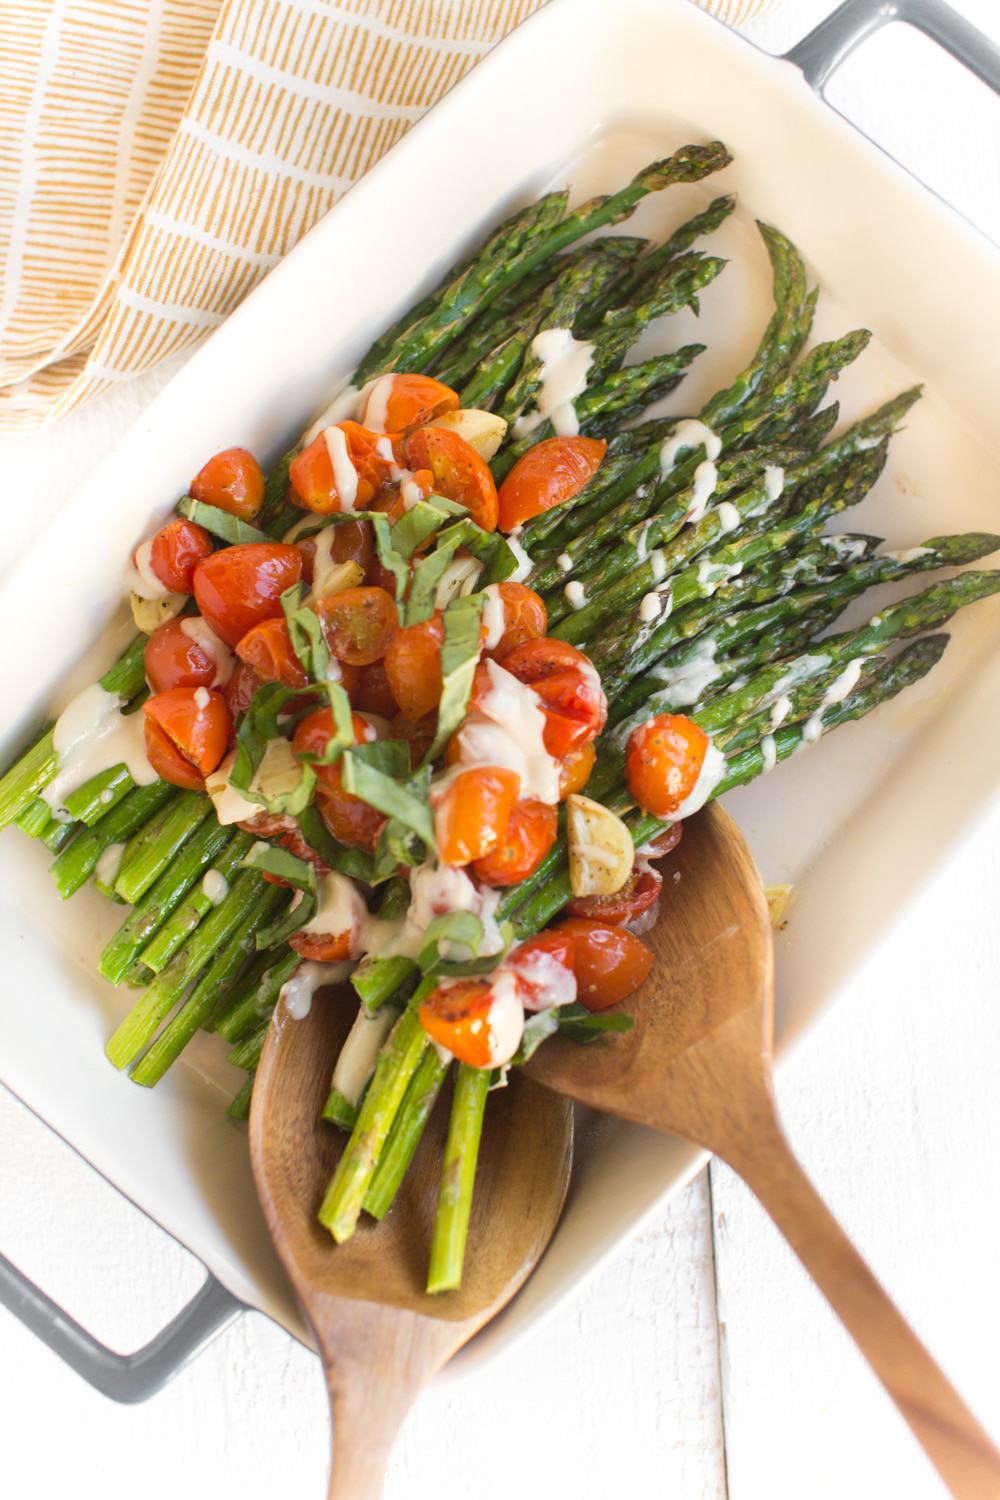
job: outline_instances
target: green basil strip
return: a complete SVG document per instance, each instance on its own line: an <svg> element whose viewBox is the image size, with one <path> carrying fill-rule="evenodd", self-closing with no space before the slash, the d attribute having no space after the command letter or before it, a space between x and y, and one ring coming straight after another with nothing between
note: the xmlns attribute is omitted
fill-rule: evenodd
<svg viewBox="0 0 1000 1500"><path fill-rule="evenodd" d="M521 1042L517 1052L511 1061L513 1066L519 1066L527 1062L545 1039L559 1031L558 1008L550 1007L531 1015L526 1019Z"/></svg>
<svg viewBox="0 0 1000 1500"><path fill-rule="evenodd" d="M336 763L346 749L352 746L354 737L352 709L346 691L336 681L322 684L332 712L334 732L327 742L324 752L319 756L305 751L300 753L300 760L309 765L330 765Z"/></svg>
<svg viewBox="0 0 1000 1500"><path fill-rule="evenodd" d="M298 816L300 830L307 844L333 870L365 883L371 883L373 876L373 860L363 849L342 844L333 837L314 804Z"/></svg>
<svg viewBox="0 0 1000 1500"><path fill-rule="evenodd" d="M274 538L244 520L216 507L187 496L178 502L177 509L183 516L198 524L215 536L229 544L260 543L272 543Z"/></svg>
<svg viewBox="0 0 1000 1500"><path fill-rule="evenodd" d="M634 1018L622 1012L603 1012L596 1014L589 1011L578 1002L558 1008L558 1021L559 1031L577 1043L585 1044L594 1041L602 1032L624 1032L630 1030L634 1024Z"/></svg>
<svg viewBox="0 0 1000 1500"><path fill-rule="evenodd" d="M461 545L465 542L468 523L460 522L441 535L435 550L419 563L413 573L405 608L405 625L412 625L428 619L434 612L437 586Z"/></svg>
<svg viewBox="0 0 1000 1500"><path fill-rule="evenodd" d="M413 505L391 528L391 545L401 557L409 559L419 546L451 519L467 515L467 508L442 496L433 494Z"/></svg>
<svg viewBox="0 0 1000 1500"><path fill-rule="evenodd" d="M480 633L484 599L482 594L473 594L452 602L443 613L444 635L441 655L442 687L437 728L434 739L424 759L427 766L436 759L452 734L464 719L480 653Z"/></svg>
<svg viewBox="0 0 1000 1500"><path fill-rule="evenodd" d="M420 796L357 756L355 750L348 750L343 755L344 789L410 829L421 838L431 851L435 850L433 815L425 797Z"/></svg>
<svg viewBox="0 0 1000 1500"><path fill-rule="evenodd" d="M292 908L286 909L275 922L257 932L256 945L258 949L267 949L278 945L310 921L318 909L318 890L315 865L299 858L279 846L269 845L265 848L253 848L242 861L243 865L280 877L301 893L302 899Z"/></svg>
<svg viewBox="0 0 1000 1500"><path fill-rule="evenodd" d="M279 683L269 683L258 689L239 724L236 736L236 755L230 779L233 784L250 799L264 806L264 798L249 789L265 752L267 741L282 734L276 720L285 705L298 694L297 690L288 688Z"/></svg>
<svg viewBox="0 0 1000 1500"><path fill-rule="evenodd" d="M418 965L424 973L435 969L441 960L441 946L445 943L459 943L468 949L470 958L477 958L484 934L483 922L470 911L451 911L435 917L425 929L424 940L418 956Z"/></svg>
<svg viewBox="0 0 1000 1500"><path fill-rule="evenodd" d="M302 605L303 585L298 582L282 593L280 600L293 650L306 676L317 683L327 681L330 655L319 618L313 609Z"/></svg>
<svg viewBox="0 0 1000 1500"><path fill-rule="evenodd" d="M371 520L374 528L377 554L382 565L394 575L396 586L396 600L397 606L401 605L410 577L409 562L393 546L391 530L387 517L379 512L361 512Z"/></svg>
<svg viewBox="0 0 1000 1500"><path fill-rule="evenodd" d="M413 831L394 818L389 818L381 832L375 854L372 881L377 883L395 876L401 866L415 867L423 862L425 851L421 841Z"/></svg>
<svg viewBox="0 0 1000 1500"><path fill-rule="evenodd" d="M407 781L410 773L410 747L406 740L379 740L352 746L352 755L358 760L388 776L398 780Z"/></svg>
<svg viewBox="0 0 1000 1500"><path fill-rule="evenodd" d="M480 553L475 550L474 546L470 546L470 550L486 564L486 573L480 581L480 587L485 587L492 583L500 582L510 578L518 569L518 559L500 533L495 533L491 539L492 545L488 559L480 557Z"/></svg>

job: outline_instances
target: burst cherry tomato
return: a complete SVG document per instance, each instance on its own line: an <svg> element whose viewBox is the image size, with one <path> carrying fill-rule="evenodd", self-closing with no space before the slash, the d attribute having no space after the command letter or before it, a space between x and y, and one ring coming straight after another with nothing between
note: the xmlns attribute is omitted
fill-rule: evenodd
<svg viewBox="0 0 1000 1500"><path fill-rule="evenodd" d="M547 438L531 447L514 465L500 487L498 499L498 524L502 531L509 532L534 517L571 499L580 492L598 470L608 447L605 441L579 436Z"/></svg>
<svg viewBox="0 0 1000 1500"><path fill-rule="evenodd" d="M142 707L147 719L147 747L160 755L164 750L157 728L183 759L202 777L215 770L225 755L231 728L231 718L222 694L203 687L174 687L149 698ZM148 730L149 722L155 726L151 735ZM190 780L174 784L191 785ZM161 770L164 779L173 779ZM160 769L150 754L155 769Z"/></svg>
<svg viewBox="0 0 1000 1500"><path fill-rule="evenodd" d="M386 820L384 816L360 798L343 790L343 773L341 763L313 766L322 792L318 799L319 811L330 832L341 842L373 850ZM296 727L292 742L296 754L323 755L335 731L332 712L328 707L305 716ZM355 744L368 743L376 737L372 725L358 714L353 714L352 721Z"/></svg>
<svg viewBox="0 0 1000 1500"><path fill-rule="evenodd" d="M398 714L399 707L389 686L384 660L378 660L358 670L356 683L353 689L348 689L354 707L364 712L371 713L390 720Z"/></svg>
<svg viewBox="0 0 1000 1500"><path fill-rule="evenodd" d="M486 588L487 599L483 621L487 634L483 654L500 662L516 647L533 638L545 636L547 625L547 612L543 601L534 591L521 584L513 582L502 582Z"/></svg>
<svg viewBox="0 0 1000 1500"><path fill-rule="evenodd" d="M623 927L572 917L556 925L553 931L572 938L574 943L574 970L576 975L579 1001L590 1011L602 1011L621 1002L644 982L652 968L653 954L636 936Z"/></svg>
<svg viewBox="0 0 1000 1500"><path fill-rule="evenodd" d="M333 962L348 959L352 956L353 934L350 930L337 934L328 934L316 932L306 932L301 930L292 934L288 939L289 945L305 959L320 962Z"/></svg>
<svg viewBox="0 0 1000 1500"><path fill-rule="evenodd" d="M457 773L442 792L437 793L434 799L434 816L435 834L440 860L447 865L464 865L481 859L502 844L520 788L520 778L513 772L497 766L471 768Z"/></svg>
<svg viewBox="0 0 1000 1500"><path fill-rule="evenodd" d="M596 895L574 898L566 908L570 916L584 918L616 926L629 924L654 907L662 891L663 879L657 870L647 866L634 872L623 887L616 893L602 896Z"/></svg>
<svg viewBox="0 0 1000 1500"><path fill-rule="evenodd" d="M161 583L172 593L192 593L195 567L212 553L213 545L211 536L204 528L187 519L178 519L169 522L158 531L151 540L150 567Z"/></svg>
<svg viewBox="0 0 1000 1500"><path fill-rule="evenodd" d="M364 509L370 502L383 481L388 478L393 460L379 452L380 434L371 432L356 422L344 420L324 430L290 462L289 473L294 502L304 508L318 514ZM331 455L331 444L339 454L340 479L336 476Z"/></svg>
<svg viewBox="0 0 1000 1500"><path fill-rule="evenodd" d="M420 719L410 720L403 713L398 713L391 719L391 738L405 740L409 747L411 768L415 770L423 760L433 741L437 726L437 714L433 712Z"/></svg>
<svg viewBox="0 0 1000 1500"><path fill-rule="evenodd" d="M205 777L180 752L169 737L154 720L146 718L144 725L144 734L146 753L151 765L159 777L177 787L201 792L205 790Z"/></svg>
<svg viewBox="0 0 1000 1500"><path fill-rule="evenodd" d="M638 804L657 818L671 817L691 793L697 781L709 744L708 736L690 719L683 715L659 714L636 728L629 737L626 759L626 779L630 793Z"/></svg>
<svg viewBox="0 0 1000 1500"><path fill-rule="evenodd" d="M365 424L374 430L389 433L404 433L450 411L457 409L460 403L456 392L439 381L424 375L405 373L384 375L375 383L370 391L363 416Z"/></svg>
<svg viewBox="0 0 1000 1500"><path fill-rule="evenodd" d="M174 687L211 687L216 680L218 668L215 657L196 638L185 631L183 618L175 618L158 627L147 640L144 655L145 674L150 686L156 694Z"/></svg>
<svg viewBox="0 0 1000 1500"><path fill-rule="evenodd" d="M286 623L283 618L272 618L252 627L236 646L236 653L244 663L252 667L258 678L265 682L279 682L290 688L304 688L308 682L307 676L294 651Z"/></svg>
<svg viewBox="0 0 1000 1500"><path fill-rule="evenodd" d="M524 799L517 802L511 811L504 835L490 852L474 862L474 874L491 887L507 887L526 879L535 872L554 844L557 836L558 816L555 808L535 799Z"/></svg>
<svg viewBox="0 0 1000 1500"><path fill-rule="evenodd" d="M218 635L234 648L253 626L264 620L281 616L280 595L301 578L303 556L295 546L278 543L249 543L224 548L199 563L194 574L194 594L201 612Z"/></svg>
<svg viewBox="0 0 1000 1500"><path fill-rule="evenodd" d="M260 510L264 493L264 477L256 460L247 449L233 448L215 454L202 468L192 483L190 490L192 497L247 521L252 521Z"/></svg>
<svg viewBox="0 0 1000 1500"><path fill-rule="evenodd" d="M259 687L263 686L263 681L247 663L238 661L230 678L224 689L224 697L228 708L234 719L246 711Z"/></svg>
<svg viewBox="0 0 1000 1500"><path fill-rule="evenodd" d="M379 587L358 587L345 590L320 601L317 608L327 644L332 654L342 661L355 666L366 666L383 658L398 626L398 617L395 603L391 595Z"/></svg>
<svg viewBox="0 0 1000 1500"><path fill-rule="evenodd" d="M493 1065L494 1038L491 1033L490 1014L494 999L492 987L488 981L477 979L462 979L445 983L430 993L419 1007L419 1018L424 1029L433 1041L446 1048L461 1062L473 1067L485 1068Z"/></svg>
<svg viewBox="0 0 1000 1500"><path fill-rule="evenodd" d="M334 564L353 561L366 571L371 564L374 556L373 527L366 522L360 520L329 525L321 534L306 538L297 544L303 556L303 576L311 585L314 581L316 556L321 547L325 552L328 548L329 561Z"/></svg>
<svg viewBox="0 0 1000 1500"><path fill-rule="evenodd" d="M443 620L440 612L436 612L427 621L397 629L385 652L385 668L390 689L406 718L417 720L438 707L442 690L441 649L444 637Z"/></svg>
<svg viewBox="0 0 1000 1500"><path fill-rule="evenodd" d="M541 1010L553 1004L568 1004L577 996L574 966L575 942L572 935L552 928L522 942L508 954L503 966L517 976L522 1002L527 1010Z"/></svg>
<svg viewBox="0 0 1000 1500"><path fill-rule="evenodd" d="M467 508L474 522L487 531L496 530L498 507L496 486L488 466L476 450L453 430L431 426L419 429L406 440L405 449L407 462L412 469L431 469L436 491Z"/></svg>
<svg viewBox="0 0 1000 1500"><path fill-rule="evenodd" d="M592 742L588 742L573 749L561 758L560 775L560 797L563 801L572 794L583 790L592 772L596 759L596 751Z"/></svg>
<svg viewBox="0 0 1000 1500"><path fill-rule="evenodd" d="M596 670L586 655L570 644L557 639L545 638L528 640L507 655L503 663L504 669L534 689L546 713L545 745L550 754L560 758L596 737L604 727L607 717L607 702Z"/></svg>

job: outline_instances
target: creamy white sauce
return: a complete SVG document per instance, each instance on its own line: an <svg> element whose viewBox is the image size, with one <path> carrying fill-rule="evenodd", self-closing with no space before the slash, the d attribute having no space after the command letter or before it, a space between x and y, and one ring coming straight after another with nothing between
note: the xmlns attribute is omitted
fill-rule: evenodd
<svg viewBox="0 0 1000 1500"><path fill-rule="evenodd" d="M114 793L109 787L100 792L99 797L99 801L105 805L110 805L114 800Z"/></svg>
<svg viewBox="0 0 1000 1500"><path fill-rule="evenodd" d="M524 582L530 575L534 566L532 559L521 543L520 538L523 528L519 526L507 535L506 541L514 556L518 566L510 578L511 582Z"/></svg>
<svg viewBox="0 0 1000 1500"><path fill-rule="evenodd" d="M217 869L211 868L204 874L201 884L202 893L214 908L218 906L226 899L229 892L229 885L225 877Z"/></svg>
<svg viewBox="0 0 1000 1500"><path fill-rule="evenodd" d="M382 433L387 432L387 409L395 377L392 373L379 376L371 386L364 409L363 425L371 431Z"/></svg>
<svg viewBox="0 0 1000 1500"><path fill-rule="evenodd" d="M640 564L646 561L649 555L648 540L648 536L651 524L651 520L647 520L642 526L635 542L635 548L636 560Z"/></svg>
<svg viewBox="0 0 1000 1500"><path fill-rule="evenodd" d="M497 1067L509 1062L516 1052L522 1038L524 1026L524 1009L521 997L522 993L513 973L508 970L500 969L491 983L492 996L485 1024L488 1029L488 1041L490 1066ZM473 1022L471 1028L474 1032L478 1022Z"/></svg>
<svg viewBox="0 0 1000 1500"><path fill-rule="evenodd" d="M235 662L234 654L201 616L191 616L181 619L181 631L192 641L213 661L215 671L211 687L222 687L231 679Z"/></svg>
<svg viewBox="0 0 1000 1500"><path fill-rule="evenodd" d="M865 658L855 658L850 661L844 669L827 688L821 701L819 712L821 713L827 708L843 701L853 690L859 680Z"/></svg>
<svg viewBox="0 0 1000 1500"><path fill-rule="evenodd" d="M805 721L802 730L802 737L799 748L802 748L819 740L823 730L822 713L818 712Z"/></svg>
<svg viewBox="0 0 1000 1500"><path fill-rule="evenodd" d="M210 701L210 694L208 689L203 686L200 686L195 689L194 698L195 706L199 709L203 710L208 707Z"/></svg>
<svg viewBox="0 0 1000 1500"><path fill-rule="evenodd" d="M520 795L555 805L559 800L560 766L544 747L545 716L535 692L492 660L486 664L490 687L480 700L478 712L466 719L458 734L460 771L473 766L499 766L517 773L521 781ZM444 785L450 771L435 784Z"/></svg>
<svg viewBox="0 0 1000 1500"><path fill-rule="evenodd" d="M318 903L316 913L299 931L303 933L328 935L334 937L346 932L350 934L352 955L355 949L367 912L359 890L352 880L337 872L331 872L318 879Z"/></svg>
<svg viewBox="0 0 1000 1500"><path fill-rule="evenodd" d="M933 549L923 546L918 546L907 549L886 552L878 554L901 564L908 564L932 553Z"/></svg>
<svg viewBox="0 0 1000 1500"><path fill-rule="evenodd" d="M727 767L725 757L710 740L696 783L690 794L680 805L674 815L675 821L679 821L692 815L701 809L711 797L725 776Z"/></svg>
<svg viewBox="0 0 1000 1500"><path fill-rule="evenodd" d="M379 956L403 956L415 959L420 952L428 926L435 917L453 911L467 911L478 917L483 925L483 937L479 951L481 957L501 952L505 944L494 914L504 892L486 887L478 888L463 868L432 864L417 866L410 878L411 899L404 921L379 944ZM448 958L466 959L470 956L462 944L444 943L441 951ZM372 929L370 919L366 926L366 934Z"/></svg>
<svg viewBox="0 0 1000 1500"><path fill-rule="evenodd" d="M284 1005L284 1013L293 1019L303 1019L310 1011L314 994L324 986L342 983L352 970L353 964L347 961L328 963L305 960L279 990L278 1003Z"/></svg>
<svg viewBox="0 0 1000 1500"><path fill-rule="evenodd" d="M770 727L772 731L780 727L786 720L792 709L792 700L787 694L781 694L772 705L770 712Z"/></svg>
<svg viewBox="0 0 1000 1500"><path fill-rule="evenodd" d="M171 592L162 582L153 570L151 562L152 540L147 540L137 547L126 570L125 585L127 590L143 599L158 600L167 597Z"/></svg>
<svg viewBox="0 0 1000 1500"><path fill-rule="evenodd" d="M371 1014L361 1007L338 1056L333 1072L332 1085L352 1106L356 1106L374 1073L379 1051L398 1017L398 1012L390 1005L384 1005Z"/></svg>
<svg viewBox="0 0 1000 1500"><path fill-rule="evenodd" d="M776 465L766 465L763 472L763 479L765 491L768 500L773 503L782 496L785 484L785 471L783 467Z"/></svg>
<svg viewBox="0 0 1000 1500"><path fill-rule="evenodd" d="M700 593L704 597L711 597L721 585L738 576L742 570L742 563L728 564L714 563L706 559L697 564L697 580Z"/></svg>
<svg viewBox="0 0 1000 1500"><path fill-rule="evenodd" d="M323 435L333 471L334 481L342 512L354 511L358 488L358 475L347 449L346 435L341 427L333 425L324 429Z"/></svg>
<svg viewBox="0 0 1000 1500"><path fill-rule="evenodd" d="M819 538L823 545L829 546L838 560L851 562L859 559L864 556L867 544L864 539L844 534L836 534Z"/></svg>
<svg viewBox="0 0 1000 1500"><path fill-rule="evenodd" d="M237 753L233 751L222 761L217 769L206 776L206 791L212 802L217 820L221 826L227 826L253 818L262 810L261 806L247 798L239 789L232 785L230 780Z"/></svg>
<svg viewBox="0 0 1000 1500"><path fill-rule="evenodd" d="M405 473L400 482L400 494L404 511L409 512L423 499L423 493L421 487L409 473Z"/></svg>
<svg viewBox="0 0 1000 1500"><path fill-rule="evenodd" d="M535 409L519 417L513 427L513 437L525 436L546 420L550 421L555 432L558 436L575 435L579 432L579 423L574 403L585 389L594 351L594 344L576 340L569 328L548 328L536 335L531 344L531 351L541 363L540 378Z"/></svg>
<svg viewBox="0 0 1000 1500"><path fill-rule="evenodd" d="M53 745L59 759L56 775L41 794L55 817L66 818L65 801L67 796L97 774L123 764L137 786L149 785L159 779L146 754L144 733L145 715L140 711L126 716L120 712L121 698L94 684L76 696L57 719L53 732Z"/></svg>
<svg viewBox="0 0 1000 1500"><path fill-rule="evenodd" d="M654 590L643 595L640 602L639 613L640 619L644 625L658 619L661 611L661 596Z"/></svg>
<svg viewBox="0 0 1000 1500"><path fill-rule="evenodd" d="M564 587L564 595L574 610L582 609L587 602L584 584L578 580L571 580Z"/></svg>
<svg viewBox="0 0 1000 1500"><path fill-rule="evenodd" d="M718 482L718 471L714 461L707 459L696 467L693 478L692 497L685 519L690 524L695 524L704 516L709 500L714 492Z"/></svg>
<svg viewBox="0 0 1000 1500"><path fill-rule="evenodd" d="M522 1002L525 1010L535 1012L573 1003L577 997L577 985L574 973L551 954L540 950L531 951L519 958L516 948L508 958L506 965L533 987L537 987L540 992L536 995L522 991Z"/></svg>
<svg viewBox="0 0 1000 1500"><path fill-rule="evenodd" d="M714 637L707 637L697 648L687 660L674 666L663 665L653 668L651 674L664 683L663 689L657 691L656 697L659 702L676 708L689 706L699 702L713 682L721 675L721 669L716 662L717 643Z"/></svg>
<svg viewBox="0 0 1000 1500"><path fill-rule="evenodd" d="M557 564L561 572L566 573L571 572L574 565L573 559L566 551L557 556Z"/></svg>
<svg viewBox="0 0 1000 1500"><path fill-rule="evenodd" d="M693 449L699 446L703 446L708 459L713 461L719 457L722 445L720 437L709 427L696 419L685 419L679 423L673 432L663 443L660 450L660 473L665 473L674 467L679 453L684 449Z"/></svg>
<svg viewBox="0 0 1000 1500"><path fill-rule="evenodd" d="M108 887L112 886L118 875L125 847L125 843L112 843L103 851L98 860L95 869L96 880L101 885Z"/></svg>
<svg viewBox="0 0 1000 1500"><path fill-rule="evenodd" d="M308 429L302 440L302 448L306 447L330 425L346 420L360 420L363 411L374 380L370 381L361 389L351 384L348 377L342 377L329 403Z"/></svg>
<svg viewBox="0 0 1000 1500"><path fill-rule="evenodd" d="M650 565L652 580L656 585L662 581L666 573L666 563L663 550L658 548L649 554L648 560Z"/></svg>
<svg viewBox="0 0 1000 1500"><path fill-rule="evenodd" d="M483 645L486 650L493 650L498 646L506 628L506 623L503 599L498 584L490 584L483 591L484 603L482 615L482 624L485 630Z"/></svg>
<svg viewBox="0 0 1000 1500"><path fill-rule="evenodd" d="M724 535L730 533L740 525L742 518L737 508L732 502L722 500L716 508L714 513L718 517L720 528L720 533Z"/></svg>
<svg viewBox="0 0 1000 1500"><path fill-rule="evenodd" d="M771 771L777 763L776 743L773 734L766 734L761 741L761 748L763 764L762 768L764 773Z"/></svg>

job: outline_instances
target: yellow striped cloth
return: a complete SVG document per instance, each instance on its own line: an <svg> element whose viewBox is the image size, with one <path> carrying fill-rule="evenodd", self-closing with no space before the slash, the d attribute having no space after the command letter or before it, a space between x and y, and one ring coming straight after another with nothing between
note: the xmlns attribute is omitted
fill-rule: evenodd
<svg viewBox="0 0 1000 1500"><path fill-rule="evenodd" d="M5 80L0 99L0 430L37 426L194 343L217 325L332 203L496 42L538 6L542 0L4 0L0 7L0 50ZM733 24L769 7L775 0L698 0Z"/></svg>

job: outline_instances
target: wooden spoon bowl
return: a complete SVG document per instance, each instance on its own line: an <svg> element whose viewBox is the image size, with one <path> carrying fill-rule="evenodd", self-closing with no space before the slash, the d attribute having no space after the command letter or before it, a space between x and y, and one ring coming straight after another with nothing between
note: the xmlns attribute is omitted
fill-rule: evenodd
<svg viewBox="0 0 1000 1500"><path fill-rule="evenodd" d="M573 1109L571 1102L518 1075L491 1097L483 1133L462 1287L458 1291L430 1297L424 1287L450 1101L440 1098L394 1206L383 1223L363 1222L351 1239L339 1247L315 1216L347 1136L319 1119L334 1064L356 1008L354 999L343 992L327 991L316 997L308 1015L298 1020L279 1013L266 1043L255 1082L250 1119L250 1146L256 1186L275 1245L317 1339L329 1393L334 1436L330 1500L372 1500L379 1495L391 1445L415 1396L456 1350L512 1298L540 1259L556 1226L568 1186L572 1159Z"/></svg>

